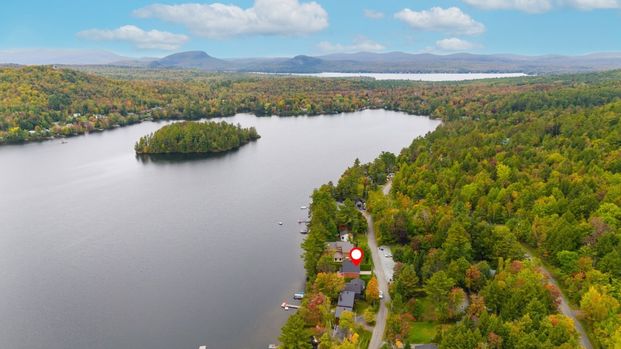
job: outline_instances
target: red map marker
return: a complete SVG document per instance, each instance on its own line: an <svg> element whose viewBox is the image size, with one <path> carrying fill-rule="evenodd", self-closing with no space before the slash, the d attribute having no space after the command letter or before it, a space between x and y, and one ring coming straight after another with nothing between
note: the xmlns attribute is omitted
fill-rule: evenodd
<svg viewBox="0 0 621 349"><path fill-rule="evenodd" d="M350 260L357 266L362 262L363 258L364 255L362 250L361 249L356 247L357 248L353 248L349 253Z"/></svg>

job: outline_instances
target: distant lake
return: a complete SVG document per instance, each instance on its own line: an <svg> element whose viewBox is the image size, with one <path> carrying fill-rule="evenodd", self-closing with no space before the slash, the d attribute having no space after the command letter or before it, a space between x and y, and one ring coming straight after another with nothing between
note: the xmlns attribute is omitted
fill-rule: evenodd
<svg viewBox="0 0 621 349"><path fill-rule="evenodd" d="M381 110L368 110L354 113L308 117L258 117L242 114L223 120L255 127L263 138L223 156L189 160L142 161L136 158L132 147L138 138L167 124L149 122L80 137L31 144L0 147L0 348L55 349L195 349L204 344L210 349L266 348L269 343L276 343L280 328L289 314L278 306L303 287L304 275L300 244L303 238L297 221L308 214L299 207L308 205L312 189L337 178L357 158L368 163L384 150L397 153L414 139L435 129L440 122L428 118Z"/></svg>
<svg viewBox="0 0 621 349"><path fill-rule="evenodd" d="M452 74L439 73L435 74L430 73L426 74L391 73L347 73L325 72L324 73L302 74L290 74L292 75L321 77L325 78L348 77L367 77L374 78L377 80L400 80L423 81L437 82L446 81L460 81L499 78L522 77L529 75L521 73L474 73Z"/></svg>

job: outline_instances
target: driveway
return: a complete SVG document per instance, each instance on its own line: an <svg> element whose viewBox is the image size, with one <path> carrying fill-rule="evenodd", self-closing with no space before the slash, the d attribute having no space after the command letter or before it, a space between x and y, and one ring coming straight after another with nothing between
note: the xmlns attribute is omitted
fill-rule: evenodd
<svg viewBox="0 0 621 349"><path fill-rule="evenodd" d="M541 263L539 267L544 276L548 278L549 282L558 288L561 292L559 308L560 312L564 315L572 319L576 330L580 337L580 343L583 349L594 349L581 323L576 317L575 312L570 306L557 281L547 269ZM532 254L527 251L525 256L529 259L532 259Z"/></svg>

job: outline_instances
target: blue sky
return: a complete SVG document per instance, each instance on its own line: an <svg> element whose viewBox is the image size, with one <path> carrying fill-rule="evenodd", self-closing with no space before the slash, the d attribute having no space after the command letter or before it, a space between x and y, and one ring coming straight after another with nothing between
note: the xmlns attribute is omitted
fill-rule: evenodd
<svg viewBox="0 0 621 349"><path fill-rule="evenodd" d="M214 1L198 2L108 1L13 1L0 4L0 50L24 48L56 48L103 49L129 56L161 56L174 52L189 50L203 50L217 57L289 56L299 54L314 55L337 52L370 51L392 51L449 53L453 52L538 54L566 54L571 55L607 51L621 51L621 0L375 0L226 0L219 4Z"/></svg>

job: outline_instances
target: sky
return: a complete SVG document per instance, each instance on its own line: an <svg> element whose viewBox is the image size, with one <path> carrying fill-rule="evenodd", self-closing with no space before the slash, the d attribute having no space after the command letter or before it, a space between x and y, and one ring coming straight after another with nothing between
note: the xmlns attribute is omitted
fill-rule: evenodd
<svg viewBox="0 0 621 349"><path fill-rule="evenodd" d="M427 52L444 54L458 52L537 55L552 54L574 55L598 52L621 51L621 0L314 0L231 0L202 2L123 0L89 1L49 1L8 1L0 4L0 50L41 48L60 49L100 49L131 57L159 57L179 51L202 50L214 56L223 58L292 56L300 54L316 55L358 51L381 52L400 51L414 53Z"/></svg>

